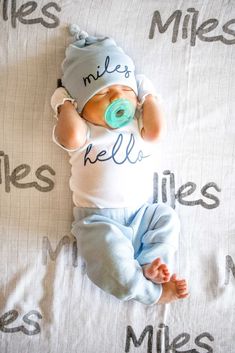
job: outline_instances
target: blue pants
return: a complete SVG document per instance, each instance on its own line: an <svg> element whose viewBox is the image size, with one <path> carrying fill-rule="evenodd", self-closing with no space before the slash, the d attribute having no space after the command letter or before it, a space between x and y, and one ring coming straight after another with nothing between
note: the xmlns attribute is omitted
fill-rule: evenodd
<svg viewBox="0 0 235 353"><path fill-rule="evenodd" d="M144 304L155 304L159 299L162 292L162 288L161 284L155 284L144 277L141 265L150 263L158 257L171 268L174 256L178 246L179 222L178 218L174 210L167 206L162 204L146 204L136 211L124 208L118 209L74 208L74 220L72 229L72 233L76 236L80 248L81 254L85 261L88 276L92 282L105 291L122 300L136 300Z"/></svg>

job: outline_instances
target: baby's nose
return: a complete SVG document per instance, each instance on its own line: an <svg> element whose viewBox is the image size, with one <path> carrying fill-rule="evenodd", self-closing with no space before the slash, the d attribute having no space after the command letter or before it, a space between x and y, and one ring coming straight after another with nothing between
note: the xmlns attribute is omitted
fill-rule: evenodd
<svg viewBox="0 0 235 353"><path fill-rule="evenodd" d="M110 100L111 102L120 98L123 98L123 92L120 90L116 90L113 92L112 93L110 97Z"/></svg>

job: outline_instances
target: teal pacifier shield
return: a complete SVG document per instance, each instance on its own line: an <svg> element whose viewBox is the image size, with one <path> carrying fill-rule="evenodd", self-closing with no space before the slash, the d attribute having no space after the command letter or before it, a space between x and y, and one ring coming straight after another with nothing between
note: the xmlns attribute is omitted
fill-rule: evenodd
<svg viewBox="0 0 235 353"><path fill-rule="evenodd" d="M105 112L105 120L107 124L108 125L112 128L118 128L123 126L127 124L133 119L135 111L135 109L133 105L129 100L123 99L117 99L112 103L108 106Z"/></svg>

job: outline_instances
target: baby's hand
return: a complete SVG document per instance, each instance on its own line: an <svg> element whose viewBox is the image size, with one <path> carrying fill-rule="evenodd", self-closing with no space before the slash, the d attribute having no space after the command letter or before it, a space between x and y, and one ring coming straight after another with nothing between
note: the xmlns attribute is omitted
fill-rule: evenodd
<svg viewBox="0 0 235 353"><path fill-rule="evenodd" d="M77 109L77 104L73 98L71 98L67 91L62 87L60 87L56 89L51 98L51 106L55 113L55 117L58 118L58 108L62 105L63 105L65 101L70 101Z"/></svg>

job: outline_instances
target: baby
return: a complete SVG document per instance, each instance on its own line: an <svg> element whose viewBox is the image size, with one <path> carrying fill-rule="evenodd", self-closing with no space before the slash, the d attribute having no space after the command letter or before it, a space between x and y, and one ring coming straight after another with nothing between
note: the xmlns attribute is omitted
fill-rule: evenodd
<svg viewBox="0 0 235 353"><path fill-rule="evenodd" d="M62 81L63 87L57 88L52 97L51 104L58 120L53 132L53 141L69 152L71 167L70 187L73 193L74 209L74 219L72 231L77 238L81 254L85 261L87 274L91 281L103 290L122 300L135 300L145 304L168 303L188 296L187 282L171 273L171 267L178 243L179 222L175 212L168 206L149 202L152 192L153 159L154 143L160 136L164 123L158 100L153 85L144 75L135 75L134 61L110 38L98 38L89 36L74 24L70 29L71 34L75 36L75 42L68 46L62 68L63 72Z"/></svg>

